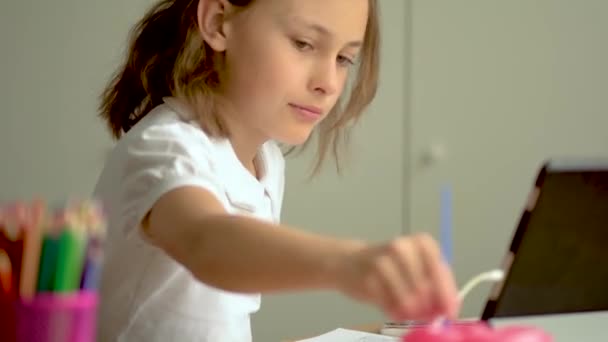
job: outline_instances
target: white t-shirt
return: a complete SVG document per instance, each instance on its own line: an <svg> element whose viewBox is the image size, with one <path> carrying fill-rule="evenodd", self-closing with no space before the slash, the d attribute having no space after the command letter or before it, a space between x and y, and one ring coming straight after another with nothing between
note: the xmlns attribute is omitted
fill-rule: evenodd
<svg viewBox="0 0 608 342"><path fill-rule="evenodd" d="M284 158L279 148L273 141L262 145L257 161L263 173L259 180L241 165L228 139L211 139L174 98L167 98L164 103L153 110L120 139L110 156L95 188L94 197L103 202L108 220L108 235L106 240L104 269L100 289L101 300L99 312L98 341L153 342L158 341L244 342L251 341L250 315L260 308L260 296L226 292L206 285L196 280L190 272L159 249L146 242L138 225L161 195L180 186L199 186L213 193L229 213L250 215L273 222L279 222L284 186Z"/></svg>

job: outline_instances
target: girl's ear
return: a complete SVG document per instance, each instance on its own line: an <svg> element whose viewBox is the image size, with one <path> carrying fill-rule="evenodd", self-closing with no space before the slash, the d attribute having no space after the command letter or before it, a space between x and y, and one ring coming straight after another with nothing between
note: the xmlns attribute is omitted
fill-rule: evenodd
<svg viewBox="0 0 608 342"><path fill-rule="evenodd" d="M197 18L199 30L205 42L214 50L220 52L226 50L226 36L225 27L226 19L232 5L226 0L199 0L197 11Z"/></svg>

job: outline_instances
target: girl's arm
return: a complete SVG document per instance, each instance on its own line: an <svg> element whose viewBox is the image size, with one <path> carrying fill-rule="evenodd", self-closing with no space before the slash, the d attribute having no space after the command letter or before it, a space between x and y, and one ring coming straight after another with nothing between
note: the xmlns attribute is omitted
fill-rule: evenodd
<svg viewBox="0 0 608 342"><path fill-rule="evenodd" d="M181 188L167 194L159 200L150 213L146 231L151 239L176 260L191 270L195 277L209 285L236 292L268 292L292 289L332 288L337 285L337 266L345 256L362 247L361 243L334 239L311 234L284 226L279 226L252 218L227 214L222 206L210 192L196 188Z"/></svg>
<svg viewBox="0 0 608 342"><path fill-rule="evenodd" d="M374 303L396 319L422 319L444 314L454 318L458 307L455 283L447 267L441 260L438 248L434 241L425 235L401 238L381 246L371 246L359 241L338 239L309 233L282 225L280 226L244 216L229 215L213 194L200 188L184 187L172 191L161 197L143 222L144 231L151 241L191 271L196 278L211 286L235 292L270 292L312 289L333 289L360 300Z"/></svg>

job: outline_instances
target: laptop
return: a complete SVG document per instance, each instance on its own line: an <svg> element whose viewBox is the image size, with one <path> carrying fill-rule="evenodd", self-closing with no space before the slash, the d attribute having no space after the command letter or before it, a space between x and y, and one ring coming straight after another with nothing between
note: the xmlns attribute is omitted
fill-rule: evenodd
<svg viewBox="0 0 608 342"><path fill-rule="evenodd" d="M482 314L482 320L486 321L495 318L587 312L608 310L608 159L602 160L552 160L542 165L526 204L526 208L514 233L502 266L505 273L505 279L493 287Z"/></svg>

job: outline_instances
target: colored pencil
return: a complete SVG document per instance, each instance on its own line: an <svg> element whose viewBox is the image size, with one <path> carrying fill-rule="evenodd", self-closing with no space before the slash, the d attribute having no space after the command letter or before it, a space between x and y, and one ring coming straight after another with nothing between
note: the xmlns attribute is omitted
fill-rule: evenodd
<svg viewBox="0 0 608 342"><path fill-rule="evenodd" d="M53 288L57 292L66 292L73 291L79 288L83 263L84 251L84 234L76 229L71 227L65 227L59 239L59 252L57 258L57 265Z"/></svg>
<svg viewBox="0 0 608 342"><path fill-rule="evenodd" d="M13 293L13 281L12 268L11 261L8 255L4 250L0 249L0 295L7 297L12 297Z"/></svg>
<svg viewBox="0 0 608 342"><path fill-rule="evenodd" d="M42 243L42 229L43 221L46 209L46 204L42 201L36 201L33 205L31 209L27 224L24 230L24 238L23 257L21 271L21 276L19 293L20 297L27 300L32 299L36 291L36 284L40 261L40 255Z"/></svg>
<svg viewBox="0 0 608 342"><path fill-rule="evenodd" d="M446 184L441 188L440 205L440 242L443 255L445 260L449 265L453 265L453 238L452 233L453 227L453 214L452 191L451 187Z"/></svg>
<svg viewBox="0 0 608 342"><path fill-rule="evenodd" d="M82 290L97 290L103 258L102 244L105 237L105 221L99 205L92 201L70 201L59 210L49 214L45 201L37 200L31 203L16 202L8 206L0 206L0 295L27 300L33 299L39 292L72 292Z"/></svg>

